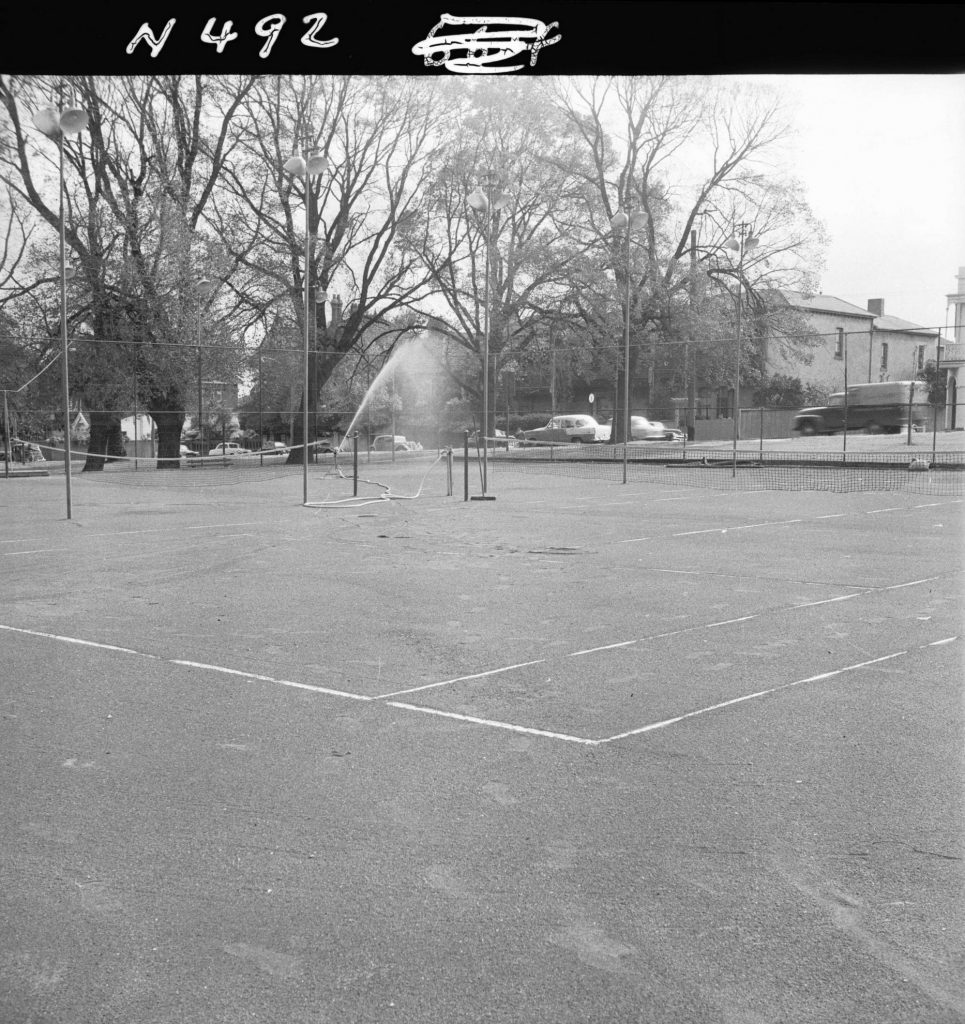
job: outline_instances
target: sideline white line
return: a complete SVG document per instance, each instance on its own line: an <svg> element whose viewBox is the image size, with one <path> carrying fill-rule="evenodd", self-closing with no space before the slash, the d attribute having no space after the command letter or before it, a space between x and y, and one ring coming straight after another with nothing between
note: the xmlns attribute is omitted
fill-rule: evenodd
<svg viewBox="0 0 965 1024"><path fill-rule="evenodd" d="M18 551L7 551L2 553L6 556L26 555L38 553L47 553L70 550L66 548L55 548L53 549L37 549Z"/></svg>
<svg viewBox="0 0 965 1024"><path fill-rule="evenodd" d="M474 674L459 677L402 690L379 695L370 699L380 700L456 683L486 677L520 668L543 663L545 659L536 660L507 666Z"/></svg>
<svg viewBox="0 0 965 1024"><path fill-rule="evenodd" d="M591 746L596 745L603 741L512 724L433 708L392 701L388 701L387 706L443 717L465 722L527 734L534 735Z"/></svg>
<svg viewBox="0 0 965 1024"><path fill-rule="evenodd" d="M134 655L155 660L163 660L154 655L114 645L97 642L55 634L0 624L0 629L4 630L72 644Z"/></svg>
<svg viewBox="0 0 965 1024"><path fill-rule="evenodd" d="M720 709L778 692L793 687L830 678L854 670L883 662L910 653L906 649L874 659L788 683L783 684L728 700L671 718L599 740L599 744L607 743L656 730Z"/></svg>
<svg viewBox="0 0 965 1024"><path fill-rule="evenodd" d="M165 659L168 663L252 679L329 695L364 701L371 701L371 697L314 685L297 682L205 663L200 663L188 660L178 659Z"/></svg>

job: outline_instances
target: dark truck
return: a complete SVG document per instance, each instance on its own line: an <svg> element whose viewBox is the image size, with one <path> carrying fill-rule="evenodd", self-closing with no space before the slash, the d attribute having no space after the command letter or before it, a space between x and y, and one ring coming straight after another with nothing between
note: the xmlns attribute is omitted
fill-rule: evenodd
<svg viewBox="0 0 965 1024"><path fill-rule="evenodd" d="M897 381L853 385L847 389L847 406L844 392L832 394L826 406L802 409L795 417L791 429L803 435L828 434L843 431L846 423L848 431L865 430L869 432L899 433L907 428L910 418L913 429L924 429L929 421L929 406L927 402L927 383L920 381Z"/></svg>

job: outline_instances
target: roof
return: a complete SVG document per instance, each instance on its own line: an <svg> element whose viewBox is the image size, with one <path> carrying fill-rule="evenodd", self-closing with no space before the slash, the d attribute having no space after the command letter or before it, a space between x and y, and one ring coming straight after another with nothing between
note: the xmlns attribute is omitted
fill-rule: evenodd
<svg viewBox="0 0 965 1024"><path fill-rule="evenodd" d="M917 333L925 337L936 338L940 331L928 329L894 316L883 315L875 317L874 324L875 330Z"/></svg>
<svg viewBox="0 0 965 1024"><path fill-rule="evenodd" d="M870 320L874 319L874 315L867 310L830 295L817 295L807 296L803 293L787 290L781 290L781 294L790 305L799 309L812 312L827 312L859 317Z"/></svg>

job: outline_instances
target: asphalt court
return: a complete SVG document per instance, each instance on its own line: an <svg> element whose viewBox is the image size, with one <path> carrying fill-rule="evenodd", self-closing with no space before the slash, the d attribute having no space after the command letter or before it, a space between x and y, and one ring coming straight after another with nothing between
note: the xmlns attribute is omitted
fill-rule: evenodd
<svg viewBox="0 0 965 1024"><path fill-rule="evenodd" d="M266 516L269 494L234 488L212 500L155 504L141 487L136 509L124 508L121 492L102 487L99 504L82 505L96 485L80 487L77 525L58 520L58 490L34 488L32 505L9 491L17 521L0 546L5 565L16 566L0 625L51 646L77 641L119 648L118 659L139 655L236 680L239 686L289 686L332 700L362 700L472 726L592 744L639 736L662 723L684 726L797 687L847 685L860 678L940 661L958 646L961 600L961 499L924 500L916 495L741 494L514 476L501 482L498 500L487 506L429 493L422 502L378 502L316 511L287 505ZM65 588L59 600L36 597L48 587ZM231 607L208 612L216 593ZM96 568L112 570L98 584Z"/></svg>

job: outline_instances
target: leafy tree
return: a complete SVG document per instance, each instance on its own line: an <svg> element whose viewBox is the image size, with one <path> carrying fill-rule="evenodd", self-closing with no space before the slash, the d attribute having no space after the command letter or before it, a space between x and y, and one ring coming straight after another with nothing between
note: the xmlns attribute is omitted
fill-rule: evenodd
<svg viewBox="0 0 965 1024"><path fill-rule="evenodd" d="M103 467L102 457L119 437L119 420L128 405L136 372L139 404L150 412L158 427L159 467L177 469L186 387L195 370L195 347L191 347L194 301L193 284L205 252L195 233L231 145L227 129L254 81L251 77L231 79L174 76L99 78L84 75L66 82L72 101L89 113L89 128L82 136L62 142L67 168L64 213L66 242L79 271L85 305L78 313L90 326L93 336L110 346L90 351L73 380L77 393L91 392L91 442L85 471ZM0 150L0 174L13 194L58 231L61 211L48 198L58 146L36 142L37 133L31 126L33 112L59 93L64 100L64 82L42 77L0 79L0 96L12 134L12 144Z"/></svg>

